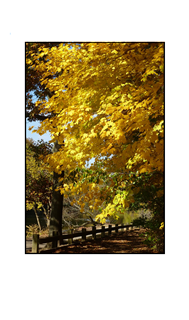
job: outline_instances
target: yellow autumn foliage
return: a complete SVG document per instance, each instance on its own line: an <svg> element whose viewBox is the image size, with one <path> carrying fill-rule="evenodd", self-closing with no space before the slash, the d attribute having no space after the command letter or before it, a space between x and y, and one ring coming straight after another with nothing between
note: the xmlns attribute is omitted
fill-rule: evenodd
<svg viewBox="0 0 189 320"><path fill-rule="evenodd" d="M44 74L41 80L53 94L47 101L40 101L39 107L44 114L53 114L53 118L44 120L37 131L40 135L48 130L52 137L52 142L57 140L62 146L57 153L46 157L46 161L54 171L58 170L59 174L62 170L72 171L77 167L84 168L87 161L95 157L95 163L104 156L104 166L109 173L123 171L125 175L131 171L140 173L157 171L164 172L164 146L163 142L164 132L164 43L100 43L60 44L58 48L45 48L33 57L32 67ZM85 192L88 203L95 209L102 205L104 197L100 197L100 186L88 184L79 180L77 185L62 186L61 191L65 193L70 192L79 194L81 190ZM116 195L113 202L109 204L97 218L104 221L108 214L116 216L116 207L115 203L118 199ZM122 207L127 207L132 199L131 195L128 200L120 199ZM60 74L49 81L48 75L57 75L58 71ZM31 66L31 60L26 62ZM138 139L132 137L138 134ZM45 60L39 60L42 56Z"/></svg>

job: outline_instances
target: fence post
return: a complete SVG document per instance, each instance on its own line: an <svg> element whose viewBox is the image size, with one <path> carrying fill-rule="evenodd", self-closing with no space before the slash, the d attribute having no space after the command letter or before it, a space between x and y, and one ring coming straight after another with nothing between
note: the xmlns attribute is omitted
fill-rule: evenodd
<svg viewBox="0 0 189 320"><path fill-rule="evenodd" d="M57 240L53 240L52 243L52 248L56 248L57 246ZM52 234L52 236L54 236L58 235L58 231L53 231Z"/></svg>
<svg viewBox="0 0 189 320"><path fill-rule="evenodd" d="M39 251L39 235L37 234L33 234L32 247L32 253L38 253Z"/></svg>
<svg viewBox="0 0 189 320"><path fill-rule="evenodd" d="M86 228L82 228L82 240L86 240Z"/></svg>
<svg viewBox="0 0 189 320"><path fill-rule="evenodd" d="M69 238L68 240L68 244L72 244L73 242L73 238ZM68 229L68 234L73 234L73 230L72 227L69 231Z"/></svg>
<svg viewBox="0 0 189 320"><path fill-rule="evenodd" d="M109 225L108 228L109 228L108 233L109 236L111 236L111 231L112 225Z"/></svg>
<svg viewBox="0 0 189 320"><path fill-rule="evenodd" d="M57 247L61 246L61 245L63 242L61 238L61 235L58 241L57 239Z"/></svg>
<svg viewBox="0 0 189 320"><path fill-rule="evenodd" d="M63 243L62 234L61 232L59 240L57 242L57 247L61 246Z"/></svg>
<svg viewBox="0 0 189 320"><path fill-rule="evenodd" d="M114 225L116 226L115 232L118 233L118 224Z"/></svg>
<svg viewBox="0 0 189 320"><path fill-rule="evenodd" d="M124 232L124 227L120 230L123 232ZM121 225L124 226L123 222Z"/></svg>
<svg viewBox="0 0 189 320"><path fill-rule="evenodd" d="M101 234L102 239L104 236L105 238L105 226L102 226L101 229L102 229Z"/></svg>
<svg viewBox="0 0 189 320"><path fill-rule="evenodd" d="M96 239L96 226L93 226L92 229L92 237L95 241Z"/></svg>

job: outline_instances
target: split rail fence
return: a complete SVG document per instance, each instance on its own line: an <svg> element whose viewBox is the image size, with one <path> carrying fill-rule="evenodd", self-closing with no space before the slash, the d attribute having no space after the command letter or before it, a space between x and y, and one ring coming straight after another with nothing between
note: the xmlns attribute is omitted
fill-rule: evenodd
<svg viewBox="0 0 189 320"><path fill-rule="evenodd" d="M86 228L82 228L82 230L83 231L74 233L73 229L70 229L68 234L57 235L54 231L52 236L44 238L40 238L38 234L33 234L32 247L32 253L39 253L39 244L48 243L52 243L52 248L54 249L58 247L63 244L63 240L68 240L68 244L72 244L74 238L78 238L79 237L82 241L86 240L88 235L92 236L92 239L96 239L97 234L101 234L101 237L105 237L105 233L108 233L108 236L111 236L112 231L115 231L115 233L118 233L118 230L121 229L124 231L124 229L129 230L129 228L133 229L133 225L126 225L122 224L120 225L116 224L114 227L110 224L107 228L104 226L102 226L101 229L97 229L94 225L91 230L86 230Z"/></svg>

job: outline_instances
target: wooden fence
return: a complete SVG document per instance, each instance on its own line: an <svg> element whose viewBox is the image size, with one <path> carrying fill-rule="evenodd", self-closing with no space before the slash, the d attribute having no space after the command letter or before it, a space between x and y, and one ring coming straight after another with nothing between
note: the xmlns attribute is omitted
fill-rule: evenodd
<svg viewBox="0 0 189 320"><path fill-rule="evenodd" d="M68 243L71 244L73 243L73 239L80 237L82 241L86 241L87 235L91 235L93 239L96 239L96 234L101 234L101 237L105 237L105 233L108 233L108 236L111 236L112 231L115 231L115 233L118 233L118 230L121 229L124 231L124 229L129 230L129 228L133 229L133 225L126 225L122 224L120 225L116 224L114 227L110 224L107 228L104 226L102 226L101 229L97 229L94 225L91 230L86 230L86 228L82 228L82 232L78 232L74 233L73 229L69 230L69 234L56 235L53 231L53 236L44 238L39 238L39 235L35 234L33 234L32 247L32 253L39 253L39 244L48 243L52 243L52 248L56 248L60 246L63 242L63 240L68 240Z"/></svg>

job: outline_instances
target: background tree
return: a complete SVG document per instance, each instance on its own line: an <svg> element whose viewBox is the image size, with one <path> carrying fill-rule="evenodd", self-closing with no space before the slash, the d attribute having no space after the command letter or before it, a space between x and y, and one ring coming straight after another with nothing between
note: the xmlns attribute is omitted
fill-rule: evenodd
<svg viewBox="0 0 189 320"><path fill-rule="evenodd" d="M49 112L48 114L41 113L40 104L36 106L32 99L33 95L40 101L48 101L49 98L53 96L54 91L52 89L50 90L44 85L40 81L43 73L38 71L26 63L26 117L27 121L37 121L50 120L53 116L53 114ZM60 235L62 232L62 218L63 200L63 196L57 188L59 184L58 180L59 176L55 171L53 174L53 185L52 204L52 208L49 233L52 234L53 231L57 231ZM55 42L42 42L40 43L26 43L26 60L33 61L33 56L40 52L44 48L52 48L58 46L59 43ZM57 141L55 139L54 144L53 152L57 152L60 147ZM50 73L48 76L49 81L57 76L57 73L55 74ZM40 57L39 62L45 62L44 57ZM59 177L63 177L63 171Z"/></svg>
<svg viewBox="0 0 189 320"><path fill-rule="evenodd" d="M49 225L51 213L52 197L52 188L53 184L52 177L52 172L49 172L48 167L44 165L42 160L43 156L52 152L52 146L48 143L46 143L42 140L36 143L31 139L26 139L26 209L29 210L33 209L35 213L39 229L41 230L40 222L37 211L42 209L47 219L47 225Z"/></svg>

